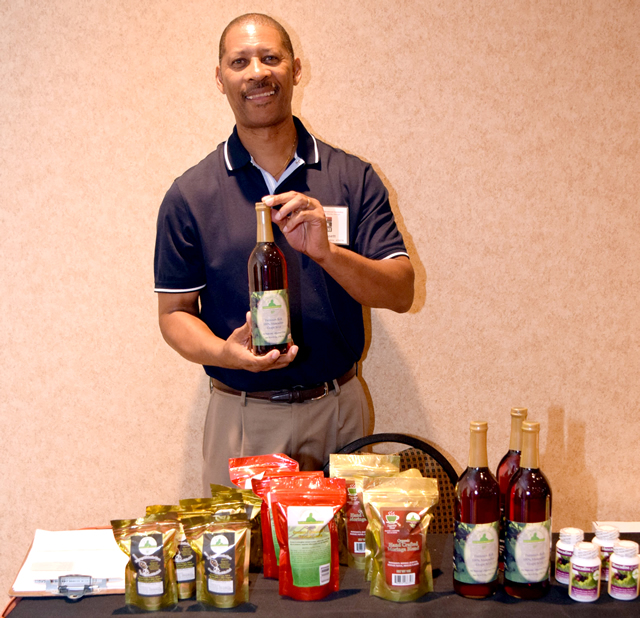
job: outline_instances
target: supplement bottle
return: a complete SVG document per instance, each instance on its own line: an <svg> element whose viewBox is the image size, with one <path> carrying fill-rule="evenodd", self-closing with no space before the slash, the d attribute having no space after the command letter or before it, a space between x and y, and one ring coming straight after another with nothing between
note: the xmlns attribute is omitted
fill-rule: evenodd
<svg viewBox="0 0 640 618"><path fill-rule="evenodd" d="M611 597L618 600L632 600L638 597L640 585L639 570L640 562L640 558L638 554L639 547L637 542L625 540L621 540L614 543L614 551L610 558L610 563L608 592Z"/></svg>
<svg viewBox="0 0 640 618"><path fill-rule="evenodd" d="M584 540L584 533L581 529L568 527L560 530L559 536L559 540L556 545L555 570L555 578L557 583L564 585L569 585L570 569L570 560L573 554L575 544Z"/></svg>
<svg viewBox="0 0 640 618"><path fill-rule="evenodd" d="M595 526L595 537L592 542L599 548L602 565L602 581L608 581L609 577L609 558L613 551L613 546L615 542L619 537L619 530L615 526L607 525Z"/></svg>
<svg viewBox="0 0 640 618"><path fill-rule="evenodd" d="M569 595L573 600L581 602L592 602L598 600L600 589L600 578L601 564L598 552L598 548L594 543L580 542L574 546L574 551L570 561L570 570Z"/></svg>

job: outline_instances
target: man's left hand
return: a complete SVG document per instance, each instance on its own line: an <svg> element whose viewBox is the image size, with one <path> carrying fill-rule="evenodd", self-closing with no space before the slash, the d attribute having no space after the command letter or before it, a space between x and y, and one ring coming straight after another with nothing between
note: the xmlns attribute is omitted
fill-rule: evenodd
<svg viewBox="0 0 640 618"><path fill-rule="evenodd" d="M269 206L281 206L280 210L272 209L272 221L276 223L292 248L303 253L318 262L322 262L332 249L328 238L326 217L322 206L319 201L300 193L291 191L286 193L262 197L262 201Z"/></svg>

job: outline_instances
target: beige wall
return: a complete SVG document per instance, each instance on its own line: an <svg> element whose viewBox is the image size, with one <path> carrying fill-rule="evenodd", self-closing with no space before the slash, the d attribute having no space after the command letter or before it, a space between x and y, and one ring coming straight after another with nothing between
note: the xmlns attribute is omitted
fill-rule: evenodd
<svg viewBox="0 0 640 618"><path fill-rule="evenodd" d="M640 247L639 178L639 2L511 2L334 0L311 2L65 0L48 2L2 2L0 166L1 275L0 416L2 429L0 591L7 591L35 530L108 524L109 519L139 515L147 503L170 502L199 493L200 432L208 393L203 371L178 357L162 340L156 323L152 262L156 210L172 179L207 154L230 133L233 117L213 84L215 52L220 31L231 18L250 9L268 11L289 27L305 71L295 98L296 111L318 137L372 161L387 183L418 274L416 302L408 315L371 311L372 340L363 369L374 405L377 431L400 430L426 437L447 452L459 471L466 465L468 420L485 419L490 422L489 453L492 468L508 445L508 408L524 404L542 425L542 463L554 489L554 529L570 524L587 527L594 518L639 519L637 469L640 384Z"/></svg>

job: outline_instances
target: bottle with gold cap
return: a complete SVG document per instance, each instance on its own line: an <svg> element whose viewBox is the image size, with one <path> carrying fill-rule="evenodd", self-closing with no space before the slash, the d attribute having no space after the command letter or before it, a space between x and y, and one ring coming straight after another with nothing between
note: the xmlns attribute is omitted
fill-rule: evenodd
<svg viewBox="0 0 640 618"><path fill-rule="evenodd" d="M257 243L250 256L248 265L252 334L252 349L255 355L264 355L274 349L286 354L291 345L290 321L287 272L287 267L283 252L275 245L271 217L271 208L261 202L255 204L257 223Z"/></svg>
<svg viewBox="0 0 640 618"><path fill-rule="evenodd" d="M500 489L501 528L500 539L500 557L499 564L500 570L504 570L503 553L504 555L505 505L505 498L511 478L519 469L522 446L522 434L521 430L522 422L527 416L527 408L521 407L512 407L510 412L511 416L511 430L509 448L499 463L496 474Z"/></svg>
<svg viewBox="0 0 640 618"><path fill-rule="evenodd" d="M487 423L483 421L471 421L470 426L470 450L468 467L459 479L455 489L456 494L454 511L455 515L454 560L453 585L456 592L462 596L470 598L485 598L495 593L498 587L499 523L499 484L488 467L487 452Z"/></svg>
<svg viewBox="0 0 640 618"><path fill-rule="evenodd" d="M504 589L509 595L524 599L540 598L549 592L550 585L550 565L552 494L550 486L539 465L539 423L523 421L522 426L523 437L522 452L519 469L510 481L506 499L506 516Z"/></svg>

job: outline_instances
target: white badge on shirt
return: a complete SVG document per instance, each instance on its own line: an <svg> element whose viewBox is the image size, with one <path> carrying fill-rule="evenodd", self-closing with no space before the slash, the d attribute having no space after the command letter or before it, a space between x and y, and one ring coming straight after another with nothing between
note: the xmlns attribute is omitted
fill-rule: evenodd
<svg viewBox="0 0 640 618"><path fill-rule="evenodd" d="M349 245L349 212L347 206L323 206L327 222L328 238L330 242L340 245Z"/></svg>

